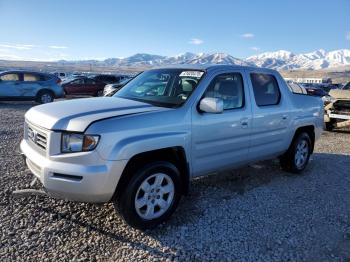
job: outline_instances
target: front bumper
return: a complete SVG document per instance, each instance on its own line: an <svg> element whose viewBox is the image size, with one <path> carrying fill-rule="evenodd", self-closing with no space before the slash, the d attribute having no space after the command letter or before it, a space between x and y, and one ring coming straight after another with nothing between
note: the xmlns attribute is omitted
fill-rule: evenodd
<svg viewBox="0 0 350 262"><path fill-rule="evenodd" d="M36 151L27 140L22 140L20 147L25 157L26 165L35 176L37 176L50 195L62 199L84 202L102 203L111 200L121 175L127 163L127 160L111 161L103 161L99 157L97 153L91 152L84 152L75 163L71 158L67 157L67 161L62 160L62 156L56 159L55 156L47 157ZM96 163L91 163L91 159L96 159ZM92 158L91 154L97 155ZM87 160L84 164L84 157Z"/></svg>

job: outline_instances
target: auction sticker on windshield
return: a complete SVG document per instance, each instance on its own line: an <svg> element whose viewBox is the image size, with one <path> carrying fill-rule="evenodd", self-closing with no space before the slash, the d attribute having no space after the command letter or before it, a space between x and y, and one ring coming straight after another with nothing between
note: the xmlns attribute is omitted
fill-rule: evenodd
<svg viewBox="0 0 350 262"><path fill-rule="evenodd" d="M200 71L184 71L178 76L183 77L190 77L201 78L201 76L202 76L204 72Z"/></svg>

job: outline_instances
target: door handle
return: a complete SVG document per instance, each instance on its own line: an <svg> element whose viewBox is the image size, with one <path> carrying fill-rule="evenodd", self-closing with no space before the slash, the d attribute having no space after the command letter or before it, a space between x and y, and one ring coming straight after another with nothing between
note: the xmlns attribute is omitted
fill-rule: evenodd
<svg viewBox="0 0 350 262"><path fill-rule="evenodd" d="M248 119L243 119L240 121L242 128L244 128L248 127Z"/></svg>
<svg viewBox="0 0 350 262"><path fill-rule="evenodd" d="M289 117L287 115L283 115L282 118L284 120L285 120Z"/></svg>

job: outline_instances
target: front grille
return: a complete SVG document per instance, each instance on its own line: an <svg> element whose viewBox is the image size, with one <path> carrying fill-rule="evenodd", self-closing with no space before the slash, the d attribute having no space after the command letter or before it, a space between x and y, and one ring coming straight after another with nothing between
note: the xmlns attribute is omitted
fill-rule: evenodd
<svg viewBox="0 0 350 262"><path fill-rule="evenodd" d="M344 100L338 100L333 103L333 107L337 110L341 110L350 111L350 101Z"/></svg>
<svg viewBox="0 0 350 262"><path fill-rule="evenodd" d="M350 101L346 100L337 100L337 101L333 103L333 106L336 112L339 113L345 113L349 114L350 112Z"/></svg>
<svg viewBox="0 0 350 262"><path fill-rule="evenodd" d="M47 146L47 135L44 133L33 127L29 125L28 124L27 131L27 136L29 141L30 141L43 150L46 150Z"/></svg>

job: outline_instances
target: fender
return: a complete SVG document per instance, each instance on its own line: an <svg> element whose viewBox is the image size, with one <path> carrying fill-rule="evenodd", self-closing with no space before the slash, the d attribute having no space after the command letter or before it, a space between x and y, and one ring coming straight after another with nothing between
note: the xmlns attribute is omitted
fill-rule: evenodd
<svg viewBox="0 0 350 262"><path fill-rule="evenodd" d="M114 145L108 156L106 160L127 160L133 157L134 155L145 152L164 148L180 146L185 149L186 158L190 159L189 151L190 143L190 132L164 132L162 133L158 133L143 135L134 136L123 139Z"/></svg>

